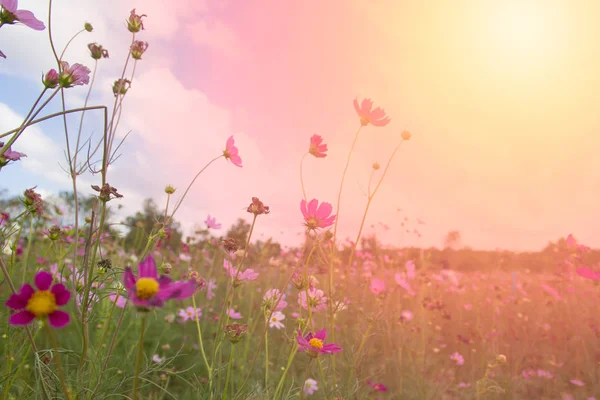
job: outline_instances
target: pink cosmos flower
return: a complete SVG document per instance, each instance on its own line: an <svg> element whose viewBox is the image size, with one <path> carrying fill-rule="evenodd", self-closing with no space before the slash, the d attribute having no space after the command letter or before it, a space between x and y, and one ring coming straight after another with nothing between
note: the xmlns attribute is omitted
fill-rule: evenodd
<svg viewBox="0 0 600 400"><path fill-rule="evenodd" d="M394 277L397 284L407 291L409 295L413 296L417 295L416 294L412 287L406 280L403 274L399 273L395 273Z"/></svg>
<svg viewBox="0 0 600 400"><path fill-rule="evenodd" d="M57 310L57 307L66 305L70 298L71 294L64 285L59 283L52 285L52 274L46 271L40 271L35 276L34 280L35 284L38 289L37 292L31 285L27 284L22 286L18 294L12 294L6 303L7 307L19 311L10 317L9 322L12 325L26 325L32 322L36 317L42 319L48 318L49 323L54 327L60 328L68 324L70 320L69 314L63 311Z"/></svg>
<svg viewBox="0 0 600 400"><path fill-rule="evenodd" d="M304 394L309 395L313 395L318 389L318 382L312 378L308 378L305 382L303 388Z"/></svg>
<svg viewBox="0 0 600 400"><path fill-rule="evenodd" d="M460 354L457 351L450 356L450 359L456 362L456 365L464 365L464 357Z"/></svg>
<svg viewBox="0 0 600 400"><path fill-rule="evenodd" d="M91 72L87 67L81 64L77 63L70 66L68 62L64 61L61 61L61 70L59 78L59 85L64 88L69 88L75 86L85 85L89 83L90 78L89 76Z"/></svg>
<svg viewBox="0 0 600 400"><path fill-rule="evenodd" d="M370 289L372 293L376 294L374 295L379 295L385 292L385 283L382 279L375 278L371 280L371 282Z"/></svg>
<svg viewBox="0 0 600 400"><path fill-rule="evenodd" d="M222 225L221 224L216 222L216 218L211 217L209 214L206 219L205 222L208 228L215 229L220 229Z"/></svg>
<svg viewBox="0 0 600 400"><path fill-rule="evenodd" d="M191 306L184 309L180 309L179 313L178 314L179 316L182 320L182 322L186 322L189 320L194 320L194 321L198 319L202 316L202 312L200 308L193 309L195 308Z"/></svg>
<svg viewBox="0 0 600 400"><path fill-rule="evenodd" d="M571 383L574 385L581 387L585 386L585 383L583 381L576 379L571 379L570 382Z"/></svg>
<svg viewBox="0 0 600 400"><path fill-rule="evenodd" d="M315 230L318 228L325 228L333 225L336 217L335 215L330 215L333 210L332 204L325 202L318 206L318 199L313 199L308 203L304 200L301 201L301 211L306 222L305 225L308 229Z"/></svg>
<svg viewBox="0 0 600 400"><path fill-rule="evenodd" d="M181 300L191 297L195 292L197 288L197 284L195 280L191 279L187 281L172 282L168 276L163 275L159 277L153 256L148 256L139 266L139 279L134 276L130 267L127 267L123 276L123 282L128 293L128 297L139 309L146 309L150 307L162 307L165 301L172 299Z"/></svg>
<svg viewBox="0 0 600 400"><path fill-rule="evenodd" d="M3 212L1 213L0 214L0 226L4 226L6 224L10 217L9 214Z"/></svg>
<svg viewBox="0 0 600 400"><path fill-rule="evenodd" d="M323 140L323 138L319 135L316 135L316 134L311 137L310 142L309 153L318 158L322 158L326 157L326 153L325 153L328 149L326 144L322 144Z"/></svg>
<svg viewBox="0 0 600 400"><path fill-rule="evenodd" d="M214 291L217 287L215 278L211 278L207 283L207 294L206 296L208 300L212 299L215 295Z"/></svg>
<svg viewBox="0 0 600 400"><path fill-rule="evenodd" d="M18 0L0 0L0 6L2 6L3 10L1 13L3 23L8 24L15 24L17 21L35 30L44 30L45 26L43 22L37 19L31 11L25 10L18 10Z"/></svg>
<svg viewBox="0 0 600 400"><path fill-rule="evenodd" d="M304 309L308 309L308 304L310 304L311 310L314 312L325 310L327 307L327 302L328 298L324 294L322 290L314 288L310 288L307 290L301 290L298 296L298 304L304 308ZM307 292L308 291L308 303L307 300Z"/></svg>
<svg viewBox="0 0 600 400"><path fill-rule="evenodd" d="M320 354L334 354L342 351L342 348L335 344L324 344L326 338L327 330L325 329L319 331L314 334L310 331L306 336L302 337L302 333L298 328L297 335L298 351L306 351L309 356L315 358Z"/></svg>
<svg viewBox="0 0 600 400"><path fill-rule="evenodd" d="M287 303L285 300L286 294L281 295L281 292L277 289L268 289L263 298L263 304L267 310L271 310L280 311L286 307ZM274 303L281 297L281 298L277 304Z"/></svg>
<svg viewBox="0 0 600 400"><path fill-rule="evenodd" d="M586 267L578 267L576 271L578 275L579 275L585 278L593 280L600 280L600 272L590 269L592 268Z"/></svg>
<svg viewBox="0 0 600 400"><path fill-rule="evenodd" d="M384 385L379 383L375 383L368 380L367 383L368 385L374 389L374 391L379 392L387 392L388 388Z"/></svg>
<svg viewBox="0 0 600 400"><path fill-rule="evenodd" d="M233 319L237 320L242 318L242 317L241 313L238 312L233 309L229 308L227 309L227 313L231 319Z"/></svg>
<svg viewBox="0 0 600 400"><path fill-rule="evenodd" d="M124 308L125 307L127 302L127 298L121 295L116 294L118 293L113 293L108 296L108 297L112 302L116 302L116 306L120 308Z"/></svg>
<svg viewBox="0 0 600 400"><path fill-rule="evenodd" d="M403 321L411 321L414 317L412 312L407 310L401 312L400 320Z"/></svg>
<svg viewBox="0 0 600 400"><path fill-rule="evenodd" d="M406 271L406 275L409 280L413 280L415 277L415 271L416 267L414 261L410 260L408 260L405 264Z"/></svg>
<svg viewBox="0 0 600 400"><path fill-rule="evenodd" d="M242 270L238 273L231 263L226 258L223 265L226 272L234 281L234 286L238 286L240 284L244 281L251 281L256 279L260 275L252 269L248 269L242 272Z"/></svg>
<svg viewBox="0 0 600 400"><path fill-rule="evenodd" d="M373 110L373 102L369 99L363 99L359 107L358 99L354 99L354 107L356 111L360 118L360 122L362 126L366 126L370 123L375 126L380 127L386 126L390 122L390 118L385 115L385 111L378 107Z"/></svg>
<svg viewBox="0 0 600 400"><path fill-rule="evenodd" d="M227 159L229 160L235 165L239 167L242 167L242 160L238 153L239 149L235 146L233 136L230 136L227 141L226 144L226 148L223 152L223 156Z"/></svg>

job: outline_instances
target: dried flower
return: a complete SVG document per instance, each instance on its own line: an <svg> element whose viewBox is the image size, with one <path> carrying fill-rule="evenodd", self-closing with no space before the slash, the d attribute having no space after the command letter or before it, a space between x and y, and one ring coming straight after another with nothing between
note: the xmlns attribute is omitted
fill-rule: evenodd
<svg viewBox="0 0 600 400"><path fill-rule="evenodd" d="M114 95L117 96L121 95L125 95L129 89L131 85L131 81L127 79L121 79L121 78L116 80L113 84L112 90Z"/></svg>
<svg viewBox="0 0 600 400"><path fill-rule="evenodd" d="M226 238L226 239L222 239L221 242L223 246L226 251L231 253L236 252L239 248L234 238Z"/></svg>
<svg viewBox="0 0 600 400"><path fill-rule="evenodd" d="M252 197L252 202L249 206L247 210L247 212L252 213L257 216L260 215L265 214L269 214L270 212L269 206L265 206L257 197Z"/></svg>
<svg viewBox="0 0 600 400"><path fill-rule="evenodd" d="M98 198L103 202L107 202L113 199L114 198L121 198L124 196L117 192L117 189L111 186L107 183L105 183L102 188L96 185L92 185L91 188L98 192L99 192Z"/></svg>
<svg viewBox="0 0 600 400"><path fill-rule="evenodd" d="M103 48L103 46L96 43L92 43L88 44L88 46L89 51L90 49L91 56L93 59L98 60L102 58L109 58L109 54L107 50Z"/></svg>
<svg viewBox="0 0 600 400"><path fill-rule="evenodd" d="M130 32L135 33L145 29L143 23L142 18L148 16L144 14L140 15L139 15L135 13L135 9L134 9L130 12L130 16L126 22L127 22L127 27Z"/></svg>
<svg viewBox="0 0 600 400"><path fill-rule="evenodd" d="M28 207L30 212L39 216L43 215L43 208L44 204L41 195L35 192L35 187L25 190L24 195L24 204Z"/></svg>
<svg viewBox="0 0 600 400"><path fill-rule="evenodd" d="M239 342L243 339L247 332L248 325L246 324L232 323L234 324L229 324L225 325L224 331L227 338L230 342L234 344Z"/></svg>
<svg viewBox="0 0 600 400"><path fill-rule="evenodd" d="M141 60L142 56L147 49L149 45L148 42L146 42L138 40L134 41L130 48L130 52L133 59L137 60Z"/></svg>

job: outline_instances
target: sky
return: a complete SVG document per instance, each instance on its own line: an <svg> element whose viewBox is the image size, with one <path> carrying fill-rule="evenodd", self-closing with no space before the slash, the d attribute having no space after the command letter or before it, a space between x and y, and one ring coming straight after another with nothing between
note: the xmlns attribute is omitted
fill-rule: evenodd
<svg viewBox="0 0 600 400"><path fill-rule="evenodd" d="M600 207L600 169L597 165L600 87L600 23L600 1L519 1L443 0L435 2L388 0L346 0L286 2L267 0L181 0L166 7L162 0L54 1L51 32L59 50L89 20L95 31L78 35L65 53L65 60L95 67L86 45L96 41L109 50L110 58L99 61L90 104L112 104L111 83L120 75L131 38L124 22L132 8L145 15L145 30L136 38L150 42L147 51L137 65L132 87L126 98L118 135L129 133L119 158L109 171L109 183L123 193L121 216L133 214L149 196L162 206L165 202L164 186L173 184L181 194L194 176L209 160L222 153L227 138L233 135L245 165L241 169L221 158L201 175L175 217L190 231L210 214L226 227L241 217L250 220L245 209L255 195L272 208L271 215L260 217L256 238L272 237L285 245L299 244L302 232L300 162L314 133L322 136L329 149L326 158L306 157L303 170L307 196L335 204L345 161L359 122L351 101L370 97L392 120L385 128L369 126L361 130L343 189L338 238L355 238L365 208L367 186L373 162L385 165L403 130L412 131L412 139L401 146L369 210L365 234L376 233L385 245L440 247L447 231L459 230L463 244L478 249L536 250L571 232L583 244L600 247ZM17 127L42 89L40 75L54 66L47 31L38 32L16 24L0 28L0 48L8 57L0 60L0 132ZM44 194L70 189L70 181L64 170L65 134L57 120L29 128L13 148L29 157L0 171L0 185L15 195L36 184ZM20 8L29 9L48 25L48 2L20 0ZM98 138L101 120L97 114L87 113L83 126L84 137ZM89 88L79 87L67 90L67 107L81 107ZM82 192L90 194L101 177L87 173L79 178ZM45 112L58 111L59 102L53 102ZM79 121L76 116L69 122L76 127Z"/></svg>

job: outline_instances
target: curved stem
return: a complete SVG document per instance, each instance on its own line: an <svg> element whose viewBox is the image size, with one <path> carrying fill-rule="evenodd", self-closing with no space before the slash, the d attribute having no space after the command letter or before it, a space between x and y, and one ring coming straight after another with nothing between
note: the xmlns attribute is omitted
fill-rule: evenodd
<svg viewBox="0 0 600 400"><path fill-rule="evenodd" d="M63 111L55 113L49 115L32 121L27 123L27 127L31 126L44 121L64 114L68 114L88 110L103 109L106 114L107 110L106 106L93 106L91 107L86 107L71 109L63 112ZM20 130L22 128L16 128L12 130L1 134L0 133L0 138L7 136L11 134ZM105 114L105 125L106 123L106 116Z"/></svg>
<svg viewBox="0 0 600 400"><path fill-rule="evenodd" d="M82 29L70 38L70 40L68 41L59 58L59 61L62 61L65 53L68 48L72 42L77 36L85 31L85 29Z"/></svg>
<svg viewBox="0 0 600 400"><path fill-rule="evenodd" d="M135 366L135 372L133 386L133 397L132 395L133 400L137 400L138 382L142 356L143 356L143 344L145 327L146 323L147 315L144 315L141 320L140 335L138 346L138 349Z"/></svg>
<svg viewBox="0 0 600 400"><path fill-rule="evenodd" d="M218 155L220 156L216 157L206 164L196 175L186 189L181 199L179 200L171 214L170 219L172 219L177 211L181 205L187 194L194 183L201 173L209 167L213 162L222 157L224 156L222 155Z"/></svg>
<svg viewBox="0 0 600 400"><path fill-rule="evenodd" d="M307 197L305 189L305 187L303 179L303 163L306 156L308 153L309 152L305 153L301 160L300 167L300 177L303 195L304 200L308 202Z"/></svg>
<svg viewBox="0 0 600 400"><path fill-rule="evenodd" d="M47 90L47 88L44 88L38 97L29 111L20 127L14 130L7 132L1 136L0 137L3 137L8 135L14 132L19 132L23 130L27 125L29 118L33 112ZM1 156L8 150L9 144L8 144L0 148L0 156Z"/></svg>
<svg viewBox="0 0 600 400"><path fill-rule="evenodd" d="M49 39L51 47L52 52L57 63L59 71L60 73L60 60L57 54L54 44L52 36L52 22L51 24L52 18L52 0L49 0L48 21L48 29Z"/></svg>
<svg viewBox="0 0 600 400"><path fill-rule="evenodd" d="M28 126L26 123L24 127L23 125L8 141L0 150L0 156L2 156L14 142L15 142ZM51 96L43 103L33 115L31 119L35 118L41 111L53 98L57 94L60 89L55 90Z"/></svg>
<svg viewBox="0 0 600 400"><path fill-rule="evenodd" d="M267 393L267 397L268 399L269 392L269 388L268 384L269 378L269 358L268 337L268 329L266 329L264 334L265 348L265 383L265 389Z"/></svg>

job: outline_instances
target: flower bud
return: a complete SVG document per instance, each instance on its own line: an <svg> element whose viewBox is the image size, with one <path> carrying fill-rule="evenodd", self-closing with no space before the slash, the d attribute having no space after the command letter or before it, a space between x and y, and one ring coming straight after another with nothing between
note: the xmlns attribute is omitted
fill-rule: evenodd
<svg viewBox="0 0 600 400"><path fill-rule="evenodd" d="M405 130L401 134L402 139L408 141L411 137L412 136L410 132Z"/></svg>
<svg viewBox="0 0 600 400"><path fill-rule="evenodd" d="M124 95L125 95L130 87L131 83L131 81L127 79L119 79L114 82L112 89L113 89L113 93L115 96Z"/></svg>
<svg viewBox="0 0 600 400"><path fill-rule="evenodd" d="M91 32L93 31L93 27L89 22L85 22L84 27L84 28L87 32Z"/></svg>
<svg viewBox="0 0 600 400"><path fill-rule="evenodd" d="M170 195L174 194L176 189L171 185L167 185L165 189L165 193L166 193Z"/></svg>
<svg viewBox="0 0 600 400"><path fill-rule="evenodd" d="M59 82L59 76L58 72L54 69L50 69L42 79L42 83L44 84L45 88L52 89L53 89L57 87Z"/></svg>
<svg viewBox="0 0 600 400"><path fill-rule="evenodd" d="M380 168L380 166L378 162L374 162L372 166L373 170L379 170Z"/></svg>
<svg viewBox="0 0 600 400"><path fill-rule="evenodd" d="M164 263L161 268L162 271L165 275L169 275L171 273L172 269L172 265L168 263Z"/></svg>
<svg viewBox="0 0 600 400"><path fill-rule="evenodd" d="M139 15L135 13L135 9L134 9L130 12L130 16L127 21L127 27L130 32L135 33L139 32L140 30L144 30L144 26L143 23L142 18L148 16L144 14L140 15Z"/></svg>
<svg viewBox="0 0 600 400"><path fill-rule="evenodd" d="M142 56L147 49L149 45L148 42L140 41L135 40L131 46L130 51L132 58L136 60L141 60Z"/></svg>
<svg viewBox="0 0 600 400"><path fill-rule="evenodd" d="M98 60L102 58L109 58L109 55L107 50L102 47L103 46L96 43L92 43L88 44L88 46L89 51L90 49L90 54L93 59Z"/></svg>
<svg viewBox="0 0 600 400"><path fill-rule="evenodd" d="M246 334L248 325L244 324L232 323L234 324L229 324L225 325L224 331L227 338L230 342L234 344L239 342L243 339Z"/></svg>

